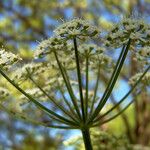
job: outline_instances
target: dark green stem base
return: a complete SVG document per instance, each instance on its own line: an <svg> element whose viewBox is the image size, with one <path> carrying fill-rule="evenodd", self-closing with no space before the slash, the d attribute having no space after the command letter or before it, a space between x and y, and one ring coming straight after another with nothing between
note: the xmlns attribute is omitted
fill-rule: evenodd
<svg viewBox="0 0 150 150"><path fill-rule="evenodd" d="M91 141L89 129L83 129L82 132L83 139L85 147L85 150L93 150Z"/></svg>

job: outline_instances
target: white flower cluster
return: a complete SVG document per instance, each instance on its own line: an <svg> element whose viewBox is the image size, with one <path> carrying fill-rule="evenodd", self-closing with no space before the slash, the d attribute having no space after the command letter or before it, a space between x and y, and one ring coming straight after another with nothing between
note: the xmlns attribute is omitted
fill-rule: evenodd
<svg viewBox="0 0 150 150"><path fill-rule="evenodd" d="M84 44L80 45L78 49L79 49L79 54L84 57L93 57L91 56L102 54L105 50L105 48L103 47L101 47L95 44Z"/></svg>
<svg viewBox="0 0 150 150"><path fill-rule="evenodd" d="M41 58L50 53L56 50L59 50L59 53L62 50L67 51L67 48L69 44L68 45L67 40L75 38L75 37L81 39L89 37L91 37L91 38L97 35L98 35L99 32L97 28L93 26L89 23L86 21L79 19L74 19L70 21L63 24L54 30L55 35L52 37L41 42L38 46L36 51L35 52L35 57L37 58Z"/></svg>
<svg viewBox="0 0 150 150"><path fill-rule="evenodd" d="M10 97L10 93L8 89L0 87L0 101L8 97L9 95Z"/></svg>
<svg viewBox="0 0 150 150"><path fill-rule="evenodd" d="M150 72L147 72L145 76L143 77L141 82L143 85L150 86ZM130 78L129 83L130 85L134 85L138 80L141 76L142 74L143 73L138 73L136 74L132 77Z"/></svg>
<svg viewBox="0 0 150 150"><path fill-rule="evenodd" d="M51 66L57 69L58 69L58 67L56 59L53 58L55 58L52 52L56 50L57 50L57 54L60 60L60 61L65 68L69 70L72 69L74 69L76 66L74 61L73 60L74 58L73 57L72 50L70 48L70 44L69 44L64 41L63 41L59 38L52 38L54 37L47 39L49 40L44 40L44 41L40 43L35 53L35 57L41 58L47 55L48 55L48 59L50 60L49 64L50 63L49 67ZM58 51L59 49L59 53Z"/></svg>
<svg viewBox="0 0 150 150"><path fill-rule="evenodd" d="M122 20L121 23L118 24L110 30L106 37L106 46L113 47L119 47L125 43L130 39L132 39L132 43L136 45L145 46L149 46L150 44L150 29L149 25L145 23L142 19L141 19L126 18Z"/></svg>
<svg viewBox="0 0 150 150"><path fill-rule="evenodd" d="M90 63L90 65L92 69L92 70L97 72L98 71L98 67L104 68L103 69L103 71L108 71L110 73L112 70L114 66L114 64L111 57L108 56L104 54L100 54L97 58L96 56L94 60L94 57L93 59Z"/></svg>
<svg viewBox="0 0 150 150"><path fill-rule="evenodd" d="M150 64L150 47L148 46L143 47L139 48L139 51L138 49L134 59L135 61L140 62L140 65L144 66Z"/></svg>
<svg viewBox="0 0 150 150"><path fill-rule="evenodd" d="M60 50L65 49L66 43L65 41L62 41L62 39L58 37L52 37L48 39L41 42L38 46L35 53L35 58L42 58L46 55L51 53L52 51L56 50Z"/></svg>
<svg viewBox="0 0 150 150"><path fill-rule="evenodd" d="M113 65L112 61L111 57L110 57L105 54L104 55L105 49L105 48L101 46L101 47L95 44L83 44L79 46L79 52L80 60L82 60L81 66L82 64L82 70L83 70L87 69L84 67L86 66L85 63L86 63L85 60L88 56L89 63L88 61L89 68L93 69L91 70L93 71L97 71L98 69L98 67L103 67L103 69L107 70L111 64L111 68Z"/></svg>
<svg viewBox="0 0 150 150"><path fill-rule="evenodd" d="M97 35L98 35L99 31L95 26L93 26L88 22L82 19L74 19L70 21L69 21L65 23L64 23L56 29L55 28L54 33L58 36L59 36L68 40L68 39L72 39L76 37L77 38L84 39L88 37L92 38L93 37Z"/></svg>
<svg viewBox="0 0 150 150"><path fill-rule="evenodd" d="M14 64L20 60L22 59L17 55L13 54L13 53L5 51L4 49L0 49L0 67L7 70L8 69Z"/></svg>
<svg viewBox="0 0 150 150"><path fill-rule="evenodd" d="M23 81L27 79L28 79L30 73L31 76L36 76L40 75L40 74L45 72L47 68L47 65L43 63L28 63L30 64L26 64L22 67L16 70L14 74L12 75L12 79L16 82L18 83Z"/></svg>
<svg viewBox="0 0 150 150"><path fill-rule="evenodd" d="M76 67L76 65L74 61L73 62L73 58L71 61L71 58L67 58L67 56L65 60L65 58L61 59L62 66L68 71L70 70L70 71L75 69Z"/></svg>
<svg viewBox="0 0 150 150"><path fill-rule="evenodd" d="M144 46L146 47L141 48L139 52L140 55L144 57L149 57L150 59L150 47L148 46Z"/></svg>

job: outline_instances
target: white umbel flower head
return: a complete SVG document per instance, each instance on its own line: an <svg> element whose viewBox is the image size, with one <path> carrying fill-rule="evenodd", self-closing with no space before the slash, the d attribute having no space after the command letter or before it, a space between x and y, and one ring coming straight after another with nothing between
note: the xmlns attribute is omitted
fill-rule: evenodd
<svg viewBox="0 0 150 150"><path fill-rule="evenodd" d="M8 69L14 64L16 63L20 60L22 59L17 55L14 54L10 52L5 51L4 49L0 49L0 67L7 70Z"/></svg>
<svg viewBox="0 0 150 150"><path fill-rule="evenodd" d="M88 37L92 37L96 36L99 32L99 30L94 26L93 26L88 22L84 20L80 19L74 19L72 20L67 22L63 24L54 30L54 32L56 35L62 37L60 38L68 39L72 39L76 37L82 39L83 37L83 39Z"/></svg>
<svg viewBox="0 0 150 150"><path fill-rule="evenodd" d="M50 54L52 51L57 50L61 50L65 48L66 44L66 42L64 41L62 41L62 39L58 37L52 37L50 38L45 40L40 43L37 48L35 52L35 58L41 58L48 54Z"/></svg>
<svg viewBox="0 0 150 150"><path fill-rule="evenodd" d="M137 52L134 58L133 59L138 62L141 64L139 65L145 66L150 64L150 47L148 46L144 46L146 47L141 47L137 49Z"/></svg>
<svg viewBox="0 0 150 150"><path fill-rule="evenodd" d="M150 59L150 47L148 46L141 48L141 50L139 52L140 55L144 57L149 57Z"/></svg>
<svg viewBox="0 0 150 150"><path fill-rule="evenodd" d="M104 47L101 47L95 44L84 44L80 45L78 49L79 49L80 56L81 55L86 57L90 57L90 56L102 54L105 50Z"/></svg>
<svg viewBox="0 0 150 150"><path fill-rule="evenodd" d="M106 41L105 42L106 46L113 47L119 47L126 43L127 43L128 40L131 39L134 45L143 46L141 47L150 45L150 36L147 34L149 30L149 25L145 23L143 19L129 18L124 18L121 22L113 27L108 33L106 37Z"/></svg>
<svg viewBox="0 0 150 150"><path fill-rule="evenodd" d="M147 86L149 86L150 84L150 72L147 72L146 74L142 79L141 83ZM130 78L129 83L130 85L134 85L142 75L142 73L138 73L134 75L134 76Z"/></svg>
<svg viewBox="0 0 150 150"><path fill-rule="evenodd" d="M42 73L46 71L47 69L47 65L43 63L30 63L23 66L24 67L17 69L19 70L16 70L12 77L14 81L18 83L27 79L28 79L29 75L29 74L33 76L37 76Z"/></svg>

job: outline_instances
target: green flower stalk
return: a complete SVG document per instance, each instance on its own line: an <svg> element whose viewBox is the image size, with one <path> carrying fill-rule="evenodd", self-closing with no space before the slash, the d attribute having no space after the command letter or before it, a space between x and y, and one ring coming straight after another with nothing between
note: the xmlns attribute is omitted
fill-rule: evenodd
<svg viewBox="0 0 150 150"><path fill-rule="evenodd" d="M133 100L128 104L119 112L110 116L111 112L124 102L129 95L130 95L140 82L146 86L148 86L150 65L149 62L149 35L147 34L149 30L149 25L145 24L142 20L138 20L131 18L126 18L118 24L104 36L105 42L98 45L91 43L91 39L94 40L95 38L99 39L100 33L97 27L94 26L84 20L78 19L74 19L68 22L66 22L54 30L54 36L43 41L39 44L35 53L35 57L38 61L33 60L32 62L24 65L20 64L20 68L18 64L21 59L18 55L6 52L5 50L0 50L0 74L20 92L14 100L10 101L9 95L11 94L8 89L0 88L0 97L3 101L0 101L0 108L12 115L20 119L20 118L32 123L42 125L47 127L63 129L76 129L81 130L85 147L86 150L92 150L93 148L90 133L91 128L101 125L114 119L118 116L130 106L134 100ZM115 105L104 113L102 111L112 92L122 69L124 63L129 51L135 53L135 60L138 61L139 59L143 67L142 71L130 79L131 88L116 105ZM109 81L101 98L99 95L99 88L101 73L107 74L106 76L111 74ZM107 53L107 50L111 48L121 48L120 55L116 63ZM96 76L96 80L94 88L91 91L90 84L91 73ZM29 113L25 110L29 107L38 109L29 118ZM38 114L47 118L46 122L39 119ZM11 72L11 78L8 76L6 71ZM14 101L17 108L11 107L5 107L14 105ZM33 119L34 115L38 118L37 120ZM59 92L59 98L57 95Z"/></svg>

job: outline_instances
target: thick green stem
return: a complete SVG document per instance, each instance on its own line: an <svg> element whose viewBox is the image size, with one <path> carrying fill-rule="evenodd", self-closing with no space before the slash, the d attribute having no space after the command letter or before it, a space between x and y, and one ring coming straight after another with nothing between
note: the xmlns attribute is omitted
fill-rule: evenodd
<svg viewBox="0 0 150 150"><path fill-rule="evenodd" d="M84 123L85 121L85 116L84 101L82 87L82 77L80 67L79 61L79 57L77 45L77 41L75 37L73 40L74 44L75 54L76 62L77 74L78 78L79 90L80 95L81 107L82 114L83 120Z"/></svg>
<svg viewBox="0 0 150 150"><path fill-rule="evenodd" d="M87 129L82 129L82 134L85 147L85 150L93 150L91 141L89 129L85 128Z"/></svg>
<svg viewBox="0 0 150 150"><path fill-rule="evenodd" d="M87 120L88 114L88 99L89 85L89 68L88 64L89 66L88 62L89 64L89 59L87 55L86 60L86 87L85 100L85 115Z"/></svg>

